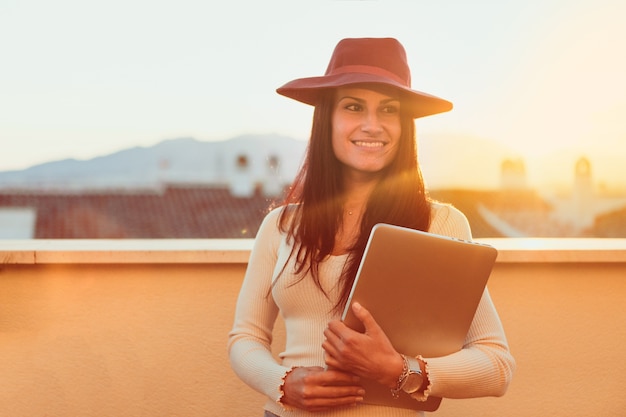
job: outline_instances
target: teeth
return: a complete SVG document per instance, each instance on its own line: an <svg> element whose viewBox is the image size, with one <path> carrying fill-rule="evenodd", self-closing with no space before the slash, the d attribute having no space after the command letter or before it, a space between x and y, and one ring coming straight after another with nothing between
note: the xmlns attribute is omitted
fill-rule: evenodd
<svg viewBox="0 0 626 417"><path fill-rule="evenodd" d="M370 142L358 141L354 141L355 145L365 147L375 148L378 147L383 147L385 143L381 142Z"/></svg>

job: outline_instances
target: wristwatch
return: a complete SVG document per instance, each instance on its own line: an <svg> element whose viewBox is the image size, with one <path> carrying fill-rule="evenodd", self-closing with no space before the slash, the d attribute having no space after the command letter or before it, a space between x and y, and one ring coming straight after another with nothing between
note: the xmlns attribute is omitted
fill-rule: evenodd
<svg viewBox="0 0 626 417"><path fill-rule="evenodd" d="M415 358L411 357L405 357L408 362L408 372L402 384L401 388L405 393L411 394L416 392L421 389L424 382L424 378L422 372L419 360Z"/></svg>

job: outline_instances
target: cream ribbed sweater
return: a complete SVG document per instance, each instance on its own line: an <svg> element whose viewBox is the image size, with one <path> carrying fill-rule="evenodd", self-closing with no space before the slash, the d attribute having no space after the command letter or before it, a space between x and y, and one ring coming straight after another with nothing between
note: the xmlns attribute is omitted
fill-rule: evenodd
<svg viewBox="0 0 626 417"><path fill-rule="evenodd" d="M286 411L277 402L282 378L292 366L324 366L322 345L324 329L329 321L336 318L331 313L339 293L336 283L348 256L332 256L320 265L320 280L329 297L325 296L308 277L294 285L295 276L288 271L293 270L291 260L275 286L271 288L273 281L289 257L291 248L277 226L280 209L276 209L267 215L258 232L237 304L234 326L229 335L229 352L232 369L245 383L269 398L264 408L280 416L309 416L324 417L375 416L386 417L416 416L424 414L405 409L364 405L321 413L310 413L299 410ZM485 291L466 339L465 347L457 353L442 358L426 358L428 374L431 384L429 394L449 398L464 398L502 395L506 390L515 365L509 350L503 329L488 292ZM461 212L450 206L434 203L430 232L465 239L471 239L469 224ZM273 326L279 312L284 320L286 331L286 348L280 355L280 363L275 360L270 351Z"/></svg>

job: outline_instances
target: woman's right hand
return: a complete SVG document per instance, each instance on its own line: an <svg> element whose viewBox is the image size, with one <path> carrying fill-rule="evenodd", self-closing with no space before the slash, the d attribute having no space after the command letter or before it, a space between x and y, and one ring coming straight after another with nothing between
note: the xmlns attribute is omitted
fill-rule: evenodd
<svg viewBox="0 0 626 417"><path fill-rule="evenodd" d="M354 406L362 402L365 391L359 384L359 378L351 374L337 370L326 370L321 367L297 367L288 373L284 381L281 403L286 406L297 408L312 412L323 411L338 407Z"/></svg>

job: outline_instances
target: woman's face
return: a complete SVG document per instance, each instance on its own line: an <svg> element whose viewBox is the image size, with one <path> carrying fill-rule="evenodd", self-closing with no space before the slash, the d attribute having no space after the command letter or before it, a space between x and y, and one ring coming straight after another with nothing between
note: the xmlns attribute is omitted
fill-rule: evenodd
<svg viewBox="0 0 626 417"><path fill-rule="evenodd" d="M369 89L353 87L337 88L332 117L332 145L335 156L344 166L349 174L374 174L379 172L390 164L396 156L401 135L400 104L399 98Z"/></svg>

